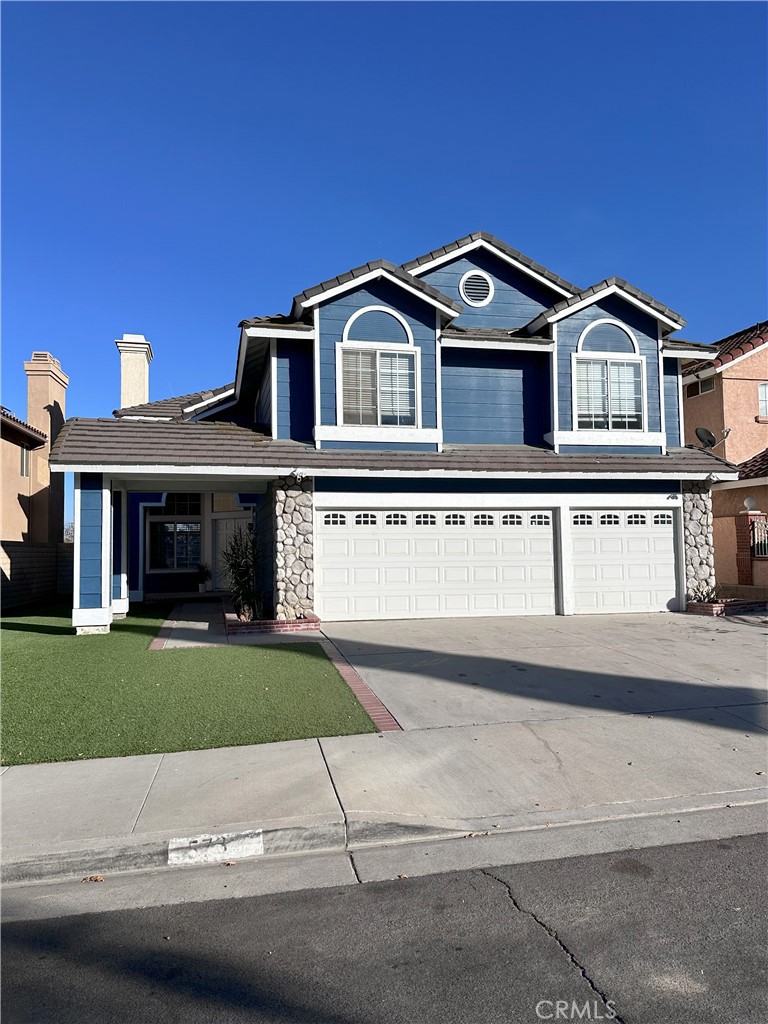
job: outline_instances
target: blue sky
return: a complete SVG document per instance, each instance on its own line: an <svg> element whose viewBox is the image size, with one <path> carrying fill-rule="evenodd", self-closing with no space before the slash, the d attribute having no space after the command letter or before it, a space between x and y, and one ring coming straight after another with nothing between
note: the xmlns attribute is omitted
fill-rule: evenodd
<svg viewBox="0 0 768 1024"><path fill-rule="evenodd" d="M119 403L119 363L113 340L126 332L144 333L152 342L151 398L217 386L232 379L240 318L288 310L294 293L370 259L407 260L481 227L583 287L616 273L649 292L687 317L686 337L710 341L766 317L766 6L758 3L3 3L3 402L24 417L26 386L21 363L36 349L50 349L70 376L68 415L108 415Z"/></svg>

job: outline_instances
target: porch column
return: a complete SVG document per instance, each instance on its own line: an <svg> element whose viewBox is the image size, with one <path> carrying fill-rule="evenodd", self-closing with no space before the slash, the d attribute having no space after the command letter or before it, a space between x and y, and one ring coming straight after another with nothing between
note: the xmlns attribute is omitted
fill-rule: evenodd
<svg viewBox="0 0 768 1024"><path fill-rule="evenodd" d="M72 622L78 635L109 632L112 615L112 506L110 480L97 473L75 474L74 511L75 529L74 572L74 588Z"/></svg>
<svg viewBox="0 0 768 1024"><path fill-rule="evenodd" d="M686 600L694 600L697 593L710 590L715 587L712 501L710 485L705 482L692 481L684 481L682 485L683 509L683 529L686 583Z"/></svg>
<svg viewBox="0 0 768 1024"><path fill-rule="evenodd" d="M766 519L766 514L758 511L747 510L740 513L735 517L736 541L737 581L739 585L753 585L753 549L752 536L753 524L757 521Z"/></svg>
<svg viewBox="0 0 768 1024"><path fill-rule="evenodd" d="M274 613L277 620L289 620L302 619L313 614L314 586L313 513L313 479L296 480L293 476L277 480L270 489L274 504L275 527L274 586Z"/></svg>
<svg viewBox="0 0 768 1024"><path fill-rule="evenodd" d="M122 490L114 490L112 496L112 602L113 618L124 618L129 608L128 575L127 564L127 540L128 530L126 500L126 492Z"/></svg>

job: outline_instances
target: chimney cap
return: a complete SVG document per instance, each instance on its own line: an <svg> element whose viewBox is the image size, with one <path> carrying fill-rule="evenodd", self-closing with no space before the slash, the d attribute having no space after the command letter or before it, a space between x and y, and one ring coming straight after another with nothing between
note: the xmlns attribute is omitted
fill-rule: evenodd
<svg viewBox="0 0 768 1024"><path fill-rule="evenodd" d="M153 351L150 341L140 334L124 334L121 339L115 339L116 346L121 354L126 353L144 353L148 364L153 360Z"/></svg>

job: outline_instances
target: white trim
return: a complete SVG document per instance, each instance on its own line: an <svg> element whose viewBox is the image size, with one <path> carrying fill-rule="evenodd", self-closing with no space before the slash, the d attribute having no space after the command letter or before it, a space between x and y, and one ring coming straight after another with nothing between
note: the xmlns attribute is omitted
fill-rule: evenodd
<svg viewBox="0 0 768 1024"><path fill-rule="evenodd" d="M415 344L389 343L344 341L335 343L336 399L336 429L360 431L368 432L372 430L395 431L408 431L421 430L422 418L421 373L421 348ZM379 376L379 365L378 354L384 352L414 356L416 421L415 426L403 427L381 425L369 426L358 424L345 424L343 416L343 351L354 351L375 352L377 356L377 413L380 417L380 404L378 400ZM319 432L328 431L329 427L315 427L314 440L331 439L322 437ZM397 439L392 435L391 440Z"/></svg>
<svg viewBox="0 0 768 1024"><path fill-rule="evenodd" d="M399 469L375 470L347 467L342 464L332 467L303 466L298 462L267 467L261 466L236 466L120 465L59 464L51 468L59 472L133 474L138 475L146 487L152 486L150 478L167 476L204 477L240 477L244 480L264 478L271 481L283 476L299 474L303 477L347 476L374 479L404 478L469 479L608 479L657 479L668 476L671 481L692 480L735 480L739 470L675 471L666 474L660 471L624 472L576 471L559 470L547 471L510 471L423 469ZM483 446L478 445L477 459L482 460Z"/></svg>
<svg viewBox="0 0 768 1024"><path fill-rule="evenodd" d="M703 378L707 378L724 371L746 359L747 359L760 352L763 347L763 345L732 360L725 362L719 366L715 367L708 367L703 370L693 373L686 374L684 378L684 383L689 383ZM720 358L716 354L712 359Z"/></svg>
<svg viewBox="0 0 768 1024"><path fill-rule="evenodd" d="M548 353L554 351L554 346L550 344L530 343L518 340L506 342L500 341L475 340L470 337L458 339L448 338L441 339L441 347L450 348L493 349L513 351L527 351Z"/></svg>
<svg viewBox="0 0 768 1024"><path fill-rule="evenodd" d="M358 310L352 314L346 322L342 335L342 343L350 343L349 331L353 323L362 315L369 312L383 312L391 316L401 324L405 330L409 347L414 345L413 333L409 324L405 317L390 307L379 305L369 305ZM378 341L374 340L368 341L363 341L353 338L351 344L358 344L374 346L393 344L403 345L403 343Z"/></svg>
<svg viewBox="0 0 768 1024"><path fill-rule="evenodd" d="M633 446L643 446L664 447L666 436L663 432L652 432L621 430L591 430L584 429L569 431L555 431L544 436L546 441L560 445Z"/></svg>
<svg viewBox="0 0 768 1024"><path fill-rule="evenodd" d="M169 422L173 421L173 417L165 416L133 415L135 416L122 415L115 418L118 420L144 421L161 422Z"/></svg>
<svg viewBox="0 0 768 1024"><path fill-rule="evenodd" d="M666 453L667 436L666 429L666 402L665 379L662 350L661 326L657 323L657 354L659 381L659 393L660 431L663 435L665 439L664 443L662 447L662 453Z"/></svg>
<svg viewBox="0 0 768 1024"><path fill-rule="evenodd" d="M383 268L379 268L369 272L305 300L300 304L302 308L310 308L333 298L348 291L362 286L370 281L382 278L441 310L452 320L460 314L454 309L449 307L417 288L411 288L404 282Z"/></svg>
<svg viewBox="0 0 768 1024"><path fill-rule="evenodd" d="M73 574L73 611L80 608L80 565L81 543L81 505L80 472L75 472L74 477L74 513L73 517L74 523Z"/></svg>
<svg viewBox="0 0 768 1024"><path fill-rule="evenodd" d="M583 353L583 344L586 337L596 326L607 324L617 327L628 336L633 348L632 355L640 355L639 345L633 332L622 323L614 318L608 317L595 320L589 323L581 333L577 342L576 353ZM613 353L618 356L625 353ZM588 350L590 354L594 350Z"/></svg>
<svg viewBox="0 0 768 1024"><path fill-rule="evenodd" d="M190 406L185 407L181 410L185 413L192 412L196 410L212 404L216 404L235 393L235 388L234 386L216 395L214 395L209 398Z"/></svg>
<svg viewBox="0 0 768 1024"><path fill-rule="evenodd" d="M684 612L687 606L687 586L685 548L684 515L682 507L678 507L676 515L673 516L674 545L674 551L676 575L676 594L678 606L676 610Z"/></svg>
<svg viewBox="0 0 768 1024"><path fill-rule="evenodd" d="M495 292L495 287L492 277L486 272L476 268L472 268L464 273L459 282L459 293L463 301L468 305L474 308L480 308L489 305L493 299ZM489 287L489 293L486 299L479 302L471 299L466 295L465 283L470 276L478 276L484 279L487 283Z"/></svg>
<svg viewBox="0 0 768 1024"><path fill-rule="evenodd" d="M93 608L89 609L73 608L72 613L72 627L107 626L111 624L113 615L110 607L104 608Z"/></svg>
<svg viewBox="0 0 768 1024"><path fill-rule="evenodd" d="M718 483L716 486L716 490L726 490L742 488L747 489L754 487L759 487L768 485L768 476Z"/></svg>
<svg viewBox="0 0 768 1024"><path fill-rule="evenodd" d="M664 348L662 343L662 353L665 358L674 358L689 361L694 358L700 361L713 360L717 358L717 352L713 355L703 352L699 348L681 349L670 349Z"/></svg>
<svg viewBox="0 0 768 1024"><path fill-rule="evenodd" d="M101 597L102 607L111 608L112 596L112 497L111 481L108 476L104 476L102 482L102 510L101 533L101 555L102 559L101 572Z"/></svg>
<svg viewBox="0 0 768 1024"><path fill-rule="evenodd" d="M247 331L241 330L241 335L238 350L236 375L235 386L235 393L239 396L242 386L242 379L244 371L245 356L247 348Z"/></svg>
<svg viewBox="0 0 768 1024"><path fill-rule="evenodd" d="M327 426L315 428L315 441L324 441L340 440L353 441L380 441L426 443L441 444L443 439L442 429L411 427L404 427L372 426L349 424L340 426Z"/></svg>
<svg viewBox="0 0 768 1024"><path fill-rule="evenodd" d="M678 405L679 433L679 444L681 447L685 445L685 431L684 412L683 375L679 371L677 375Z"/></svg>
<svg viewBox="0 0 768 1024"><path fill-rule="evenodd" d="M552 332L553 338L551 364L550 395L551 406L552 426L551 434L554 438L559 428L559 397L558 393L559 389L558 385L559 355L557 345L557 325L552 325ZM553 445L555 452L558 453L558 446L551 441ZM547 440L546 435L544 440Z"/></svg>
<svg viewBox="0 0 768 1024"><path fill-rule="evenodd" d="M443 494L414 492L395 495L385 491L379 493L329 492L315 491L315 509L319 511L347 508L351 509L386 508L416 508L420 509L449 508L550 509L587 508L612 509L655 508L666 509L681 506L683 499L681 493L657 494L616 494L594 493L575 494L567 492L529 494L523 493L476 494L468 493Z"/></svg>
<svg viewBox="0 0 768 1024"><path fill-rule="evenodd" d="M276 327L249 327L243 329L247 338L285 339L306 338L311 341L316 334L310 327L305 330L299 329L288 329Z"/></svg>
<svg viewBox="0 0 768 1024"><path fill-rule="evenodd" d="M479 248L483 248L492 253L504 261L565 297L570 298L573 293L558 285L483 239L479 239L451 251L426 263L425 263L406 271L416 277L436 267L461 257Z"/></svg>
<svg viewBox="0 0 768 1024"><path fill-rule="evenodd" d="M572 432L577 433L581 436L596 434L612 435L617 433L635 438L642 436L659 436L664 439L660 442L644 442L650 444L660 443L665 447L666 441L664 434L650 435L647 429L648 421L647 372L645 356L593 351L582 353L578 351L571 353L571 424ZM605 431L596 431L589 428L580 429L578 425L577 390L577 380L576 367L578 362L590 360L612 362L639 362L641 366L641 375L643 426L643 431L631 431L609 426ZM608 371L608 392L610 396L610 371ZM608 441L609 444L618 444L618 441ZM582 441L581 443L602 443L598 442ZM609 420L610 422L610 398L609 396ZM558 443L574 443L562 441Z"/></svg>
<svg viewBox="0 0 768 1024"><path fill-rule="evenodd" d="M610 295L617 294L655 319L664 322L674 329L679 329L684 326L684 322L674 320L658 312L617 285L612 285L571 305L555 314L547 315L546 311L538 316L528 327L534 331L539 322L554 323L566 318L581 310L599 302Z"/></svg>
<svg viewBox="0 0 768 1024"><path fill-rule="evenodd" d="M120 603L125 602L125 609L121 606L118 610L127 612L128 608L128 509L128 495L126 489L120 488L117 492L120 496L120 514L121 530L120 543L121 547L120 562Z"/></svg>
<svg viewBox="0 0 768 1024"><path fill-rule="evenodd" d="M274 338L270 340L269 348L270 370L270 400L271 404L270 419L271 435L273 439L277 439L278 425L277 396L277 365L276 342Z"/></svg>
<svg viewBox="0 0 768 1024"><path fill-rule="evenodd" d="M435 357L436 379L436 427L440 434L441 439L438 443L438 451L443 451L442 442L443 419L442 412L442 330L439 314L436 310L435 319Z"/></svg>
<svg viewBox="0 0 768 1024"><path fill-rule="evenodd" d="M190 421L197 422L203 419L207 416L231 407L237 404L239 398L235 398L231 400L212 407L194 416L190 417Z"/></svg>
<svg viewBox="0 0 768 1024"><path fill-rule="evenodd" d="M569 500L564 500L555 511L555 525L554 540L556 552L555 563L555 585L556 611L562 615L573 615L574 609L572 551L571 518L571 508L580 504Z"/></svg>
<svg viewBox="0 0 768 1024"><path fill-rule="evenodd" d="M313 389L314 411L314 430L320 426L321 420L320 385L320 324L319 309L315 309L313 315L314 324L313 339Z"/></svg>

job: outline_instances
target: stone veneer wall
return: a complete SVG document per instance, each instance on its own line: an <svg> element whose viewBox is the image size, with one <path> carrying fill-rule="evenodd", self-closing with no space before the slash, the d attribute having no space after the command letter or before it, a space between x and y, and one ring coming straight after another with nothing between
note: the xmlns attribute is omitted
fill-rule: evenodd
<svg viewBox="0 0 768 1024"><path fill-rule="evenodd" d="M707 482L692 481L682 483L686 586L687 596L690 601L701 588L711 588L715 586L715 581L712 500L710 486Z"/></svg>
<svg viewBox="0 0 768 1024"><path fill-rule="evenodd" d="M291 477L277 479L270 489L273 496L275 520L275 564L274 611L276 620L290 620L301 619L313 611L314 558L313 537L313 484L311 478L298 481Z"/></svg>

